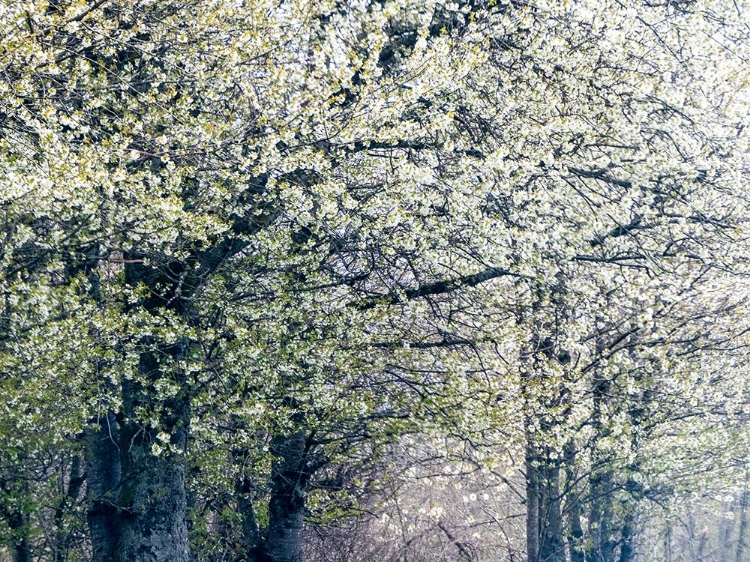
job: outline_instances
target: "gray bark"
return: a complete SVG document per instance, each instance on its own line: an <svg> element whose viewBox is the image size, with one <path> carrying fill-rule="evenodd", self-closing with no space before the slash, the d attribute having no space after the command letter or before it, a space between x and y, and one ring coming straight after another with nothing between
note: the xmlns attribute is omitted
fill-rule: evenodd
<svg viewBox="0 0 750 562"><path fill-rule="evenodd" d="M16 511L9 515L7 522L10 528L14 533L13 541L10 545L11 555L12 562L31 562L32 558L29 540L25 528L28 523L28 517L20 512Z"/></svg>
<svg viewBox="0 0 750 562"><path fill-rule="evenodd" d="M735 553L735 562L742 562L746 559L744 557L745 545L745 537L747 530L748 523L747 518L747 506L750 499L750 491L748 488L748 480L750 477L750 473L746 472L745 487L740 502L740 514L738 536L737 547Z"/></svg>
<svg viewBox="0 0 750 562"><path fill-rule="evenodd" d="M584 535L581 521L582 513L582 507L580 498L576 490L570 489L567 494L565 511L567 514L566 520L567 530L566 537L569 550L571 562L585 562L583 542ZM572 441L566 445L564 458L566 470L566 480L569 487L571 482L575 481L576 475L574 470L576 459L575 443Z"/></svg>
<svg viewBox="0 0 750 562"><path fill-rule="evenodd" d="M120 518L118 546L113 559L117 562L190 562L186 516L187 506L185 492L184 463L170 455L163 458L154 457L144 450L146 446L142 443L134 446L129 453L131 463L128 475L133 478L123 483L120 499L123 509Z"/></svg>
<svg viewBox="0 0 750 562"><path fill-rule="evenodd" d="M305 500L304 494L309 476L306 466L306 440L304 431L299 431L291 435L274 438L272 445L272 451L277 457L272 473L272 488L269 506L269 521L265 536L264 553L270 562L303 562L302 540Z"/></svg>
<svg viewBox="0 0 750 562"><path fill-rule="evenodd" d="M671 523L668 523L664 538L664 562L673 562L672 551L672 530Z"/></svg>
<svg viewBox="0 0 750 562"><path fill-rule="evenodd" d="M731 519L722 518L720 525L719 540L719 554L718 558L719 562L729 562L732 544L732 537L734 530L734 517L730 518ZM730 512L734 515L734 499L727 507Z"/></svg>
<svg viewBox="0 0 750 562"><path fill-rule="evenodd" d="M87 519L92 545L92 562L108 562L113 560L117 541L117 522L118 512L116 502L117 490L121 478L119 445L118 444L119 432L114 414L110 412L83 431L84 459L86 467L87 495L88 508Z"/></svg>
<svg viewBox="0 0 750 562"><path fill-rule="evenodd" d="M613 520L614 516L612 501L612 480L613 476L611 471L606 471L593 477L591 483L591 493L592 497L589 521L589 534L592 542L590 554L586 559L598 562L615 562L617 542L614 538Z"/></svg>
<svg viewBox="0 0 750 562"><path fill-rule="evenodd" d="M603 468L598 472L594 473L590 480L590 498L589 525L588 529L591 540L590 549L586 556L586 561L607 562L615 562L617 542L614 537L613 483L614 477L613 471L608 468ZM606 437L611 432L602 422L602 413L609 398L611 381L595 368L593 383L593 426L598 437ZM597 338L597 354L603 353L605 343ZM609 458L604 458L604 467L610 462Z"/></svg>
<svg viewBox="0 0 750 562"><path fill-rule="evenodd" d="M540 510L539 506L540 492L540 479L537 466L538 460L533 446L529 441L531 437L527 436L525 471L526 491L526 526L527 562L539 562L540 534Z"/></svg>
<svg viewBox="0 0 750 562"><path fill-rule="evenodd" d="M560 487L560 473L559 460L551 458L551 455L547 454L541 471L543 478L541 489L540 514L540 534L539 557L540 561L549 562L564 562L565 558L563 544Z"/></svg>
<svg viewBox="0 0 750 562"><path fill-rule="evenodd" d="M634 562L636 554L635 547L635 538L636 534L635 525L635 517L633 513L630 512L625 515L625 522L622 529L622 540L620 550L619 562Z"/></svg>
<svg viewBox="0 0 750 562"><path fill-rule="evenodd" d="M3 478L0 482L0 500L7 494L11 502L5 503L0 503L0 520L5 522L12 534L11 539L6 545L10 553L11 562L31 562L31 552L28 537L28 515L20 507L21 501L14 501L19 493L21 498L29 494L28 481L24 479L20 482Z"/></svg>
<svg viewBox="0 0 750 562"><path fill-rule="evenodd" d="M237 507L242 519L242 548L244 555L244 559L248 562L264 562L263 544L263 540L257 520L253 503L252 491L252 482L244 475L242 475L236 485L237 501Z"/></svg>
<svg viewBox="0 0 750 562"><path fill-rule="evenodd" d="M123 410L127 419L122 426L121 450L122 482L117 503L120 509L118 545L113 560L117 562L191 562L187 522L187 497L185 483L185 451L187 443L188 399L181 394L161 403L162 411L159 428L151 428L136 420L136 408L145 402L158 404L157 399L142 383L123 381ZM140 373L148 379L161 376L158 360L152 352L141 355ZM153 453L154 433L165 430L171 437L170 445L176 451L163 451L159 456ZM163 353L174 356L176 349L165 349Z"/></svg>
<svg viewBox="0 0 750 562"><path fill-rule="evenodd" d="M55 511L54 519L55 533L54 553L53 560L56 562L62 562L67 559L68 550L71 537L69 533L64 527L64 518L67 510L74 505L79 496L84 479L81 473L80 458L78 455L72 457L68 478L68 485Z"/></svg>
<svg viewBox="0 0 750 562"><path fill-rule="evenodd" d="M119 512L117 529L118 540L112 561L117 562L192 562L188 536L185 451L187 446L190 398L186 382L180 373L163 367L164 362L170 367L187 354L188 341L165 346L145 336L141 342L145 350L140 356L138 379L121 379L123 419L120 428L120 460L122 476L117 501ZM131 285L144 284L152 290L138 305L147 311L169 310L186 315L186 300L193 284L185 278L185 267L178 262L169 263L158 269L141 264L140 256L126 256L126 281ZM175 395L165 398L156 389L157 383L166 376L181 387ZM139 417L141 408L155 412L156 427ZM157 441L156 435L162 431L170 436L169 448ZM154 451L155 444L164 449L158 454Z"/></svg>

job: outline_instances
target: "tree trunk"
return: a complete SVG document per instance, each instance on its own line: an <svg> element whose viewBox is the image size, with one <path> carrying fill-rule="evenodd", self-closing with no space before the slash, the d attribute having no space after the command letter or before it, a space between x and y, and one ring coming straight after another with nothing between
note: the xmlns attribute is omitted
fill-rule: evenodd
<svg viewBox="0 0 750 562"><path fill-rule="evenodd" d="M727 507L732 513L732 519L727 519L726 517L722 517L720 524L719 541L719 554L718 558L719 562L730 562L730 557L732 542L732 536L734 529L734 500L732 500Z"/></svg>
<svg viewBox="0 0 750 562"><path fill-rule="evenodd" d="M622 540L620 550L619 562L634 562L636 553L635 550L635 538L636 534L635 529L635 516L632 512L628 512L625 516L625 521L622 530Z"/></svg>
<svg viewBox="0 0 750 562"><path fill-rule="evenodd" d="M708 543L708 535L707 528L704 528L701 534L698 545L696 558L696 562L706 562L705 555L705 550Z"/></svg>
<svg viewBox="0 0 750 562"><path fill-rule="evenodd" d="M598 562L615 562L616 549L617 543L613 537L614 530L613 526L612 483L613 475L611 471L606 471L594 476L591 481L591 505L589 521L589 535L591 539L591 550L586 559Z"/></svg>
<svg viewBox="0 0 750 562"><path fill-rule="evenodd" d="M159 397L142 382L123 380L123 412L126 418L121 431L121 448L122 482L118 502L120 508L119 527L119 540L114 558L115 562L191 562L187 523L187 499L185 483L185 456L189 408L188 398L182 393L168 400ZM139 370L147 382L162 376L155 352L141 354ZM138 407L144 405L161 410L158 428L149 427L136 418ZM161 431L170 435L169 446L159 442L155 435ZM168 357L175 357L178 346L159 350ZM154 450L156 446L166 449L158 453Z"/></svg>
<svg viewBox="0 0 750 562"><path fill-rule="evenodd" d="M581 521L582 513L582 507L580 497L575 489L570 488L567 494L565 512L567 513L566 522L567 526L566 539L570 553L570 558L571 562L585 562L585 555L583 541L584 535ZM572 441L567 444L564 457L565 461L565 467L566 481L569 488L576 479L575 467L576 455L575 443Z"/></svg>
<svg viewBox="0 0 750 562"><path fill-rule="evenodd" d="M186 464L185 457L188 435L190 398L188 386L178 365L187 358L189 343L184 340L171 344L163 344L146 335L140 342L144 350L140 355L137 378L121 380L122 404L122 422L120 428L120 459L122 476L118 499L118 542L113 558L114 562L191 562L187 521ZM159 268L146 265L139 255L126 255L125 278L131 287L143 284L151 290L137 306L143 310L157 314L166 309L181 316L187 314L186 308L192 285L185 277L185 266L178 262L168 263ZM165 396L157 390L164 379L179 387L176 393ZM161 439L163 435L169 436L166 442Z"/></svg>
<svg viewBox="0 0 750 562"><path fill-rule="evenodd" d="M271 494L269 505L269 520L264 543L264 552L270 562L303 562L302 533L304 517L304 494L309 476L306 466L306 440L304 431L299 431L289 436L275 437L272 443L272 451L277 458L272 471Z"/></svg>
<svg viewBox="0 0 750 562"><path fill-rule="evenodd" d="M526 526L527 562L539 562L540 536L540 507L539 503L540 497L540 479L538 463L538 458L531 440L531 435L527 429L527 438L525 468L526 473L525 477L526 487Z"/></svg>
<svg viewBox="0 0 750 562"><path fill-rule="evenodd" d="M238 511L242 519L242 550L244 554L243 560L247 562L265 562L265 555L263 552L263 541L260 529L257 520L253 503L252 490L252 482L243 474L238 480L236 487Z"/></svg>
<svg viewBox="0 0 750 562"><path fill-rule="evenodd" d="M76 454L72 459L68 479L68 485L67 490L62 490L64 493L55 511L54 520L55 534L54 553L53 562L64 562L67 558L67 553L70 543L71 537L69 532L65 528L64 520L67 510L74 505L79 496L84 479L81 473L80 457Z"/></svg>
<svg viewBox="0 0 750 562"><path fill-rule="evenodd" d="M120 562L190 562L186 516L187 508L185 489L184 460L176 455L154 456L148 450L148 443L141 442L133 445L127 454L130 458L127 474L128 480L123 483L120 501L123 510L120 517L120 531L119 542L113 560Z"/></svg>
<svg viewBox="0 0 750 562"><path fill-rule="evenodd" d="M668 523L667 526L664 539L664 562L673 562L672 557L672 530L671 523Z"/></svg>
<svg viewBox="0 0 750 562"><path fill-rule="evenodd" d="M0 483L0 499L7 500L0 503L0 521L4 521L11 532L10 541L6 544L10 553L11 562L31 562L31 552L28 537L28 514L21 508L29 494L28 481L24 478L19 481L2 479Z"/></svg>
<svg viewBox="0 0 750 562"><path fill-rule="evenodd" d="M13 541L10 545L11 555L12 562L31 562L32 558L27 528L28 522L28 517L19 511L15 511L7 517L7 523L14 535Z"/></svg>
<svg viewBox="0 0 750 562"><path fill-rule="evenodd" d="M603 465L601 469L593 474L590 480L590 499L589 521L590 551L586 557L586 561L607 562L615 562L617 541L613 537L615 527L613 506L614 476L613 471L607 467L611 461L611 457L606 456L600 459ZM602 419L609 397L612 382L597 367L594 371L593 386L593 407L592 424L598 438L607 437L611 432ZM601 355L606 347L601 338L597 338L596 347L596 354ZM597 322L602 323L599 318Z"/></svg>
<svg viewBox="0 0 750 562"><path fill-rule="evenodd" d="M117 541L117 524L118 512L116 500L121 477L120 454L118 443L119 431L114 414L110 412L102 419L97 421L84 431L84 458L86 466L87 496L88 505L87 518L92 545L92 562L109 562L113 560Z"/></svg>
<svg viewBox="0 0 750 562"><path fill-rule="evenodd" d="M750 472L746 471L745 485L740 502L740 513L737 546L735 554L735 562L744 562L745 540L745 535L747 531L748 522L747 519L747 507L750 500L750 491L748 487L750 478Z"/></svg>
<svg viewBox="0 0 750 562"><path fill-rule="evenodd" d="M540 501L540 533L539 560L545 562L564 562L565 558L563 544L560 487L560 469L558 460L552 458L548 450L541 472L543 478Z"/></svg>

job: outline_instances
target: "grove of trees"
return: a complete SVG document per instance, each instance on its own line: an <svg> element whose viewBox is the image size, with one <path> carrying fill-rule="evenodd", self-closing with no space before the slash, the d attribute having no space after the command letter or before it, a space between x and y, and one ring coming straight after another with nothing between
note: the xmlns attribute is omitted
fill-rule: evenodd
<svg viewBox="0 0 750 562"><path fill-rule="evenodd" d="M17 562L296 562L307 561L740 562L750 557L750 347L750 2L740 0L0 0L0 557Z"/></svg>

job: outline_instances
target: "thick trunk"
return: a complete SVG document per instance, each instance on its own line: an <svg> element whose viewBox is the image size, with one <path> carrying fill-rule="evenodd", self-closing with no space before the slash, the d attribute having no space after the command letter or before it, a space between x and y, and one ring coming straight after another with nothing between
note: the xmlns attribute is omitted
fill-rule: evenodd
<svg viewBox="0 0 750 562"><path fill-rule="evenodd" d="M22 508L30 494L28 480L23 476L19 481L14 478L0 480L0 516L0 520L6 524L11 534L10 540L4 546L8 547L11 562L31 562L32 558L30 544L28 535L29 531L29 520L28 513Z"/></svg>
<svg viewBox="0 0 750 562"><path fill-rule="evenodd" d="M190 562L186 517L187 509L185 486L184 461L181 456L173 454L157 457L150 453L148 443L140 442L134 444L126 454L130 457L128 469L120 497L121 508L119 542L113 560L120 562ZM137 441L139 436L133 436Z"/></svg>
<svg viewBox="0 0 750 562"><path fill-rule="evenodd" d="M189 547L187 521L187 497L185 483L185 457L189 404L187 397L181 393L169 399L159 398L147 383L125 380L123 384L123 412L126 418L121 431L121 450L122 480L118 502L120 510L119 525L119 540L114 558L115 562L190 562L191 556ZM147 382L162 376L156 353L145 353L141 356L140 372ZM138 408L149 405L160 411L158 427L151 427L138 420ZM161 350L165 356L176 356L178 346ZM169 443L162 443L157 437L158 432L169 434Z"/></svg>
<svg viewBox="0 0 750 562"><path fill-rule="evenodd" d="M121 474L120 461L120 452L118 444L119 432L114 413L109 413L84 431L84 458L86 466L87 496L88 505L87 518L92 545L92 562L109 562L114 559L114 554L117 542L117 523L118 511L116 501Z"/></svg>
<svg viewBox="0 0 750 562"><path fill-rule="evenodd" d="M11 532L10 540L5 545L8 549L11 562L31 562L31 552L28 537L28 515L20 507L29 493L28 482L24 479L19 482L2 479L0 483L0 500L4 500L0 505L0 521L3 521Z"/></svg>
<svg viewBox="0 0 750 562"><path fill-rule="evenodd" d="M8 519L7 523L15 535L12 544L10 545L11 557L12 562L31 562L32 558L30 546L26 529L28 522L28 518L23 514L19 512L14 512Z"/></svg>
<svg viewBox="0 0 750 562"><path fill-rule="evenodd" d="M121 382L123 420L120 429L120 459L122 476L117 503L119 511L118 526L118 543L112 560L116 562L192 562L188 536L185 455L188 435L190 398L187 383L177 365L186 360L189 342L185 341L165 345L147 336L140 340L144 350L140 356L137 379L123 378ZM186 315L185 304L192 283L185 281L184 266L177 262L166 264L161 268L153 268L144 264L139 255L128 255L125 272L126 280L132 287L142 283L151 290L139 305L145 310L157 314L165 310ZM166 396L158 390L165 380L180 390Z"/></svg>
<svg viewBox="0 0 750 562"><path fill-rule="evenodd" d="M269 521L265 536L264 552L270 562L303 562L302 535L304 515L304 495L309 475L306 468L306 443L304 431L299 431L291 436L278 437L273 440L272 451L277 457L272 474L272 487L269 505Z"/></svg>

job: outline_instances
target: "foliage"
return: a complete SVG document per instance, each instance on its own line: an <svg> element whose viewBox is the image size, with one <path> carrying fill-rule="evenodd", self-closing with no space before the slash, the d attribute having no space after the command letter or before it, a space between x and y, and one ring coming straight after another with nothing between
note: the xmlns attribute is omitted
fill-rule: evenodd
<svg viewBox="0 0 750 562"><path fill-rule="evenodd" d="M0 343L2 470L28 466L43 450L66 458L83 454L93 475L91 432L104 432L115 445L123 479L101 497L88 474L88 516L104 498L120 511L151 517L153 489L176 484L186 520L189 500L194 549L207 559L240 558L272 539L277 500L308 497L308 515L319 523L364 508L387 457L410 435L447 435L498 452L524 471L528 518L545 516L527 528L531 560L557 555L531 529L557 529L568 551L616 548L596 543L597 518L609 518L620 534L621 557L628 539L626 513L614 513L613 501L648 514L648 502L667 504L700 488L723 489L746 449L748 30L738 23L749 7L738 1L0 1L0 283L4 297Z"/></svg>

